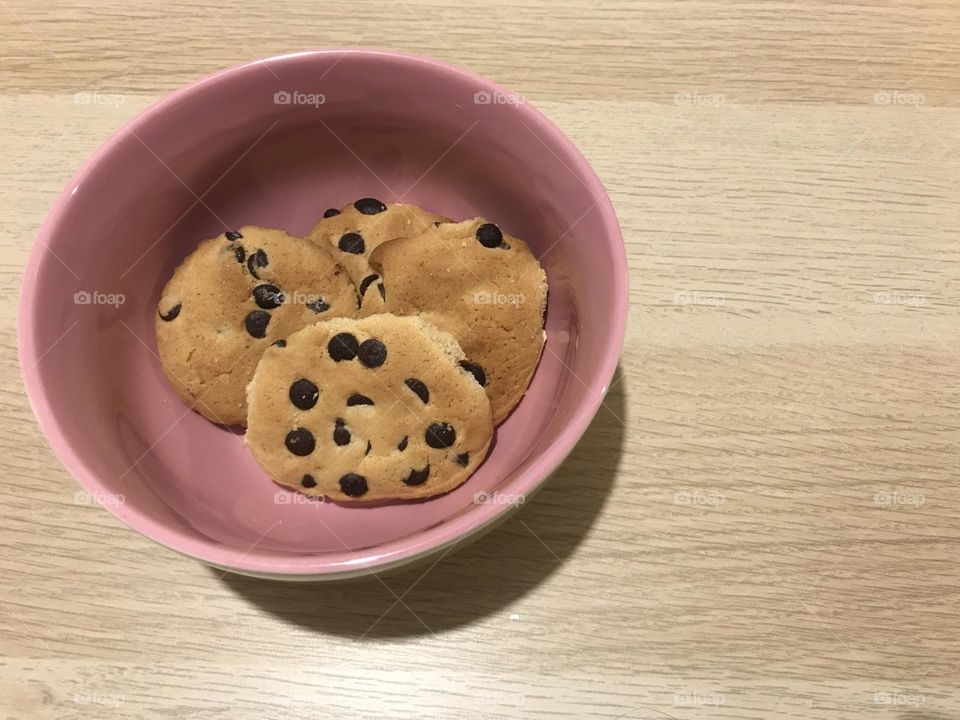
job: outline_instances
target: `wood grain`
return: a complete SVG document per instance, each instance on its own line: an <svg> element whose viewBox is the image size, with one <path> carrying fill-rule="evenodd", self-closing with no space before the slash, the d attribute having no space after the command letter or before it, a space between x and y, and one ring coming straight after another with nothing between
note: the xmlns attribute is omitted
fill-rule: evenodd
<svg viewBox="0 0 960 720"><path fill-rule="evenodd" d="M0 718L421 718L886 718L944 720L960 715L960 582L957 466L960 441L960 352L957 152L960 147L960 8L951 0L912 3L587 0L458 3L448 0L240 3L0 2L0 296L0 573ZM320 45L390 47L432 55L490 76L538 105L578 143L608 187L623 225L632 277L630 327L617 380L590 431L544 491L503 527L436 564L345 586L282 585L221 574L172 554L126 529L100 508L75 503L75 485L41 438L22 390L16 355L16 292L33 237L51 202L77 166L120 124L166 92L215 69L252 58ZM76 92L114 96L107 104L76 104Z"/></svg>

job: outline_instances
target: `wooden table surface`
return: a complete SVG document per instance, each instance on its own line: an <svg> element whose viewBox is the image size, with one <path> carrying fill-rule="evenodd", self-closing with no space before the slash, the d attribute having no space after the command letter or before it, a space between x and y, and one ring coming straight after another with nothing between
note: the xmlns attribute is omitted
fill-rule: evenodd
<svg viewBox="0 0 960 720"><path fill-rule="evenodd" d="M808 2L724 0L524 0L520 3L434 0L235 3L0 0L0 324L0 606L0 718L599 718L639 720L702 718L884 718L946 720L960 716L960 526L958 512L960 246L955 233L960 215L960 8L954 0ZM127 529L101 508L75 503L76 486L42 439L23 392L16 356L16 297L30 245L53 199L80 163L125 120L168 91L226 65L298 49L338 46L387 47L431 55L488 75L536 104L573 138L604 180L622 220L632 278L630 326L617 381L586 437L545 489L505 526L433 567L335 587L280 584L224 575L168 551Z"/></svg>

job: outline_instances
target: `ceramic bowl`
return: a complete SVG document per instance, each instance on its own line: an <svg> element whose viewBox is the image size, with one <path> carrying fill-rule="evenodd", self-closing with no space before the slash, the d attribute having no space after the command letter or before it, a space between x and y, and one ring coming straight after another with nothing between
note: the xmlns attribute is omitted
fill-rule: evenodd
<svg viewBox="0 0 960 720"><path fill-rule="evenodd" d="M598 410L617 363L624 334L628 295L624 246L612 205L594 171L568 138L529 102L472 73L431 59L378 51L347 50L306 52L265 59L225 70L168 95L126 124L87 161L58 198L39 233L27 270L20 303L20 357L28 394L50 446L87 493L130 527L170 548L215 566L245 574L292 579L344 578L392 568L462 543L518 508L548 477L574 446ZM327 207L339 207L361 197L411 202L453 218L486 217L528 243L546 269L549 285L545 350L526 397L497 431L493 449L479 470L459 489L431 501L360 509L313 501L276 486L258 468L237 429L215 425L185 407L166 382L157 358L153 327L158 295L176 267L200 240L246 224L273 226L304 235Z"/></svg>

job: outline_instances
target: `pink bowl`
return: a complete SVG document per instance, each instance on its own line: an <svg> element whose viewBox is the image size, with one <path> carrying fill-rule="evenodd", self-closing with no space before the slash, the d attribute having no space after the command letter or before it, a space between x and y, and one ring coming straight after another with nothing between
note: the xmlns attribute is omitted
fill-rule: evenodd
<svg viewBox="0 0 960 720"><path fill-rule="evenodd" d="M161 100L122 128L86 162L57 200L39 234L27 268L20 306L20 359L28 395L53 450L83 487L124 523L168 547L218 567L248 574L296 579L343 578L398 566L466 540L518 507L510 499L529 497L569 453L596 413L615 370L624 334L628 297L624 247L613 208L598 178L568 138L530 105L486 79L432 60L387 52L350 50L291 54L234 67L197 82ZM358 509L308 501L273 484L258 468L235 430L211 424L185 407L169 387L157 360L153 329L156 301L166 280L197 241L246 224L275 226L304 235L324 210L367 196L412 202L456 219L484 215L528 242L545 267L550 286L546 349L527 396L497 432L494 449L476 474L458 490L429 502Z"/></svg>

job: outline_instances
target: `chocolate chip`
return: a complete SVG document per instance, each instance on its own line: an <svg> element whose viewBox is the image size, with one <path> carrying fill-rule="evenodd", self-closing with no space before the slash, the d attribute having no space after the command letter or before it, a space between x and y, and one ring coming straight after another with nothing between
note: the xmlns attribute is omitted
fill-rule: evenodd
<svg viewBox="0 0 960 720"><path fill-rule="evenodd" d="M378 290L381 296L383 301L385 301L385 289L384 282L383 284L382 282L378 284Z"/></svg>
<svg viewBox="0 0 960 720"><path fill-rule="evenodd" d="M370 440L368 440L367 446L364 454L365 456L369 454L372 448L372 444Z"/></svg>
<svg viewBox="0 0 960 720"><path fill-rule="evenodd" d="M256 304L263 309L272 309L278 307L284 302L285 298L281 290L277 286L269 284L263 284L256 286L253 290L253 297Z"/></svg>
<svg viewBox="0 0 960 720"><path fill-rule="evenodd" d="M418 396L421 401L426 405L429 401L429 391L426 385L418 379L414 378L409 378L404 381L406 386Z"/></svg>
<svg viewBox="0 0 960 720"><path fill-rule="evenodd" d="M226 231L225 236L228 240L232 242L242 238L243 237L241 233L234 231Z"/></svg>
<svg viewBox="0 0 960 720"><path fill-rule="evenodd" d="M237 245L234 249L234 254L236 259L238 263L243 263L245 259L245 248L241 245Z"/></svg>
<svg viewBox="0 0 960 720"><path fill-rule="evenodd" d="M402 452L403 451L407 448L408 444L408 438L409 437L405 436L404 437L398 444L397 449Z"/></svg>
<svg viewBox="0 0 960 720"><path fill-rule="evenodd" d="M464 467L468 466L469 460L469 453L461 453L456 456L456 463Z"/></svg>
<svg viewBox="0 0 960 720"><path fill-rule="evenodd" d="M287 343L285 339L279 339L273 343L274 346L279 347L281 348L286 347Z"/></svg>
<svg viewBox="0 0 960 720"><path fill-rule="evenodd" d="M425 439L429 447L437 449L449 448L456 442L456 434L454 428L448 424L443 422L430 424L425 433Z"/></svg>
<svg viewBox="0 0 960 720"><path fill-rule="evenodd" d="M372 368L378 367L384 363L387 357L387 349L382 341L375 339L369 339L360 344L358 351L358 357L360 361L365 367Z"/></svg>
<svg viewBox="0 0 960 720"><path fill-rule="evenodd" d="M182 304L178 303L172 307L164 314L158 310L159 315L162 320L169 322L175 319L179 314L181 310Z"/></svg>
<svg viewBox="0 0 960 720"><path fill-rule="evenodd" d="M362 254L365 249L365 243L361 235L356 232L348 232L341 236L338 244L339 250L352 254Z"/></svg>
<svg viewBox="0 0 960 720"><path fill-rule="evenodd" d="M314 478L309 474L305 474L301 481L301 485L306 488L314 488L317 484Z"/></svg>
<svg viewBox="0 0 960 720"><path fill-rule="evenodd" d="M352 438L351 433L346 429L343 419L337 418L335 422L335 426L333 434L333 441L338 446L343 446L349 444Z"/></svg>
<svg viewBox="0 0 960 720"><path fill-rule="evenodd" d="M368 487L366 479L360 475L352 473L348 473L342 477L339 482L342 492L346 495L352 497L358 497L363 495L368 491Z"/></svg>
<svg viewBox="0 0 960 720"><path fill-rule="evenodd" d="M261 279L254 267L262 268L268 266L268 255L261 249L259 249L247 258L247 267L252 276L257 279Z"/></svg>
<svg viewBox="0 0 960 720"><path fill-rule="evenodd" d="M430 466L428 465L420 471L412 469L408 475L403 481L406 485L414 486L423 484L429 477Z"/></svg>
<svg viewBox="0 0 960 720"><path fill-rule="evenodd" d="M339 333L331 338L328 344L327 349L330 356L336 362L353 360L356 357L359 347L357 339L351 333Z"/></svg>
<svg viewBox="0 0 960 720"><path fill-rule="evenodd" d="M292 383L289 390L289 398L293 405L299 409L304 410L308 410L312 408L316 405L319 395L319 390L317 386L309 380L304 378L300 378Z"/></svg>
<svg viewBox="0 0 960 720"><path fill-rule="evenodd" d="M498 227L492 223L486 223L479 226L476 231L476 236L478 240L484 247L491 248L497 248L501 243L503 239L502 233Z"/></svg>
<svg viewBox="0 0 960 720"><path fill-rule="evenodd" d="M359 406L366 405L373 406L375 403L369 398L361 394L355 393L348 397L346 404L348 407L353 406Z"/></svg>
<svg viewBox="0 0 960 720"><path fill-rule="evenodd" d="M467 361L461 361L460 366L472 375L478 384L482 386L486 386L487 380L484 370L477 364Z"/></svg>
<svg viewBox="0 0 960 720"><path fill-rule="evenodd" d="M374 274L364 277L359 286L359 294L362 299L370 284L375 281L380 277Z"/></svg>
<svg viewBox="0 0 960 720"><path fill-rule="evenodd" d="M374 215L386 210L386 206L379 200L372 198L363 198L358 200L354 203L354 207L361 213L367 215Z"/></svg>
<svg viewBox="0 0 960 720"><path fill-rule="evenodd" d="M315 439L310 431L302 428L297 428L288 433L285 440L285 444L288 450L293 454L299 456L306 456L311 454L315 448Z"/></svg>
<svg viewBox="0 0 960 720"><path fill-rule="evenodd" d="M305 306L313 312L318 314L326 311L330 309L330 305L322 298L317 298L317 299L307 303Z"/></svg>
<svg viewBox="0 0 960 720"><path fill-rule="evenodd" d="M328 208L323 214L323 218L328 218L336 216L340 214L340 210L333 208Z"/></svg>
<svg viewBox="0 0 960 720"><path fill-rule="evenodd" d="M270 320L270 314L262 310L256 310L250 312L245 319L245 326L248 333L255 338L260 339L265 337L268 324Z"/></svg>

